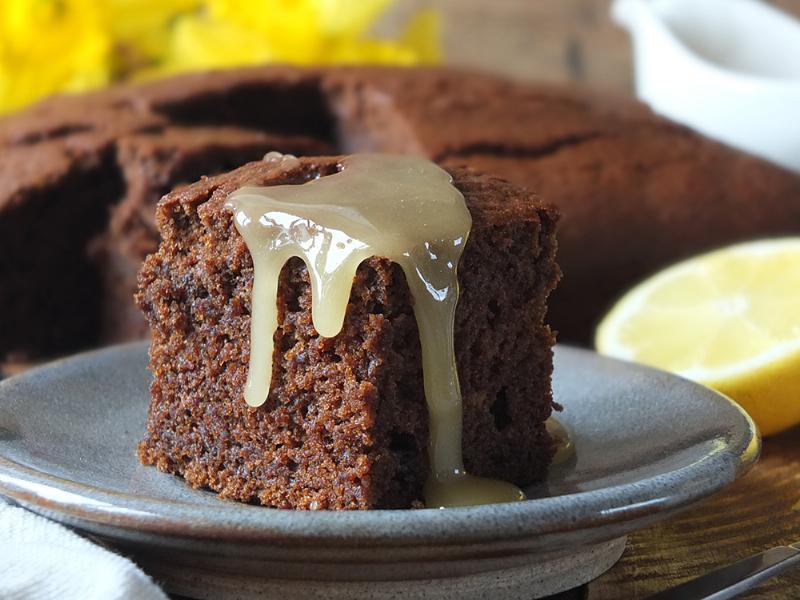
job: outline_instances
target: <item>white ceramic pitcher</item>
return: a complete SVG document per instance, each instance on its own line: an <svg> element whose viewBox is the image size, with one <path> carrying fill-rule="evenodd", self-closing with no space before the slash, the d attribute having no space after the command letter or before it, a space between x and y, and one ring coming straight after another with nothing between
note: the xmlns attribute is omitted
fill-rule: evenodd
<svg viewBox="0 0 800 600"><path fill-rule="evenodd" d="M660 113L728 144L800 172L800 21L758 0L615 0L612 6L612 17L631 34L633 44L637 95Z"/></svg>

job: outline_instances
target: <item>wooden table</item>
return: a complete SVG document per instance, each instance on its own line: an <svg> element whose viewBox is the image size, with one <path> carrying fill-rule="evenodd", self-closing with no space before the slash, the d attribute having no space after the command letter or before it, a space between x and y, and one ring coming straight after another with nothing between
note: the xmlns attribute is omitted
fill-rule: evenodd
<svg viewBox="0 0 800 600"><path fill-rule="evenodd" d="M622 598L641 598L723 565L774 546L800 541L800 429L796 429L765 441L761 460L749 473L729 488L687 512L663 523L632 535L622 559L607 573L589 585L581 594L589 600L606 600ZM743 598L780 599L800 598L800 569L772 580L755 589Z"/></svg>
<svg viewBox="0 0 800 600"><path fill-rule="evenodd" d="M627 34L609 19L610 0L400 0L393 14L387 16L398 20L419 5L433 6L442 12L444 51L448 63L500 73L517 79L577 82L591 87L630 93L633 87L630 47ZM800 0L766 0L787 11L800 16Z"/></svg>

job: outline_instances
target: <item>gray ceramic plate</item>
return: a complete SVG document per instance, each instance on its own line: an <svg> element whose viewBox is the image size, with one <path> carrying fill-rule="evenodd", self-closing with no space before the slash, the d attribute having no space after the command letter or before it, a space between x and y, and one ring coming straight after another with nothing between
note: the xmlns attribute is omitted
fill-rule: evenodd
<svg viewBox="0 0 800 600"><path fill-rule="evenodd" d="M300 512L276 510L218 500L212 493L190 489L179 479L137 464L134 448L142 433L148 400L145 344L134 344L86 354L45 366L0 383L0 493L22 505L91 534L128 552L172 591L200 597L250 596L346 598L361 595L380 597L532 598L560 591L589 580L611 566L621 554L627 533L660 520L724 487L748 469L758 457L759 443L754 425L738 406L712 391L671 375L565 347L557 348L554 384L556 400L566 407L559 418L571 432L577 453L573 461L551 470L547 483L528 489L531 501L457 509L354 512Z"/></svg>

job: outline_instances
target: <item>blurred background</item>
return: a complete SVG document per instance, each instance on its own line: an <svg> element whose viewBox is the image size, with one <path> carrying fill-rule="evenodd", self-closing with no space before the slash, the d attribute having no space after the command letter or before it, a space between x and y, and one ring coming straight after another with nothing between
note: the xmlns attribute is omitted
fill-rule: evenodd
<svg viewBox="0 0 800 600"><path fill-rule="evenodd" d="M81 91L128 79L141 80L189 70L268 62L288 62L297 64L346 63L433 64L438 62L487 70L524 80L573 81L611 90L630 91L633 85L628 37L609 18L610 0L217 0L1 0L0 5L0 112L11 112L55 91ZM773 4L800 16L800 0L773 0Z"/></svg>
<svg viewBox="0 0 800 600"><path fill-rule="evenodd" d="M440 0L434 4L443 15L443 51L448 62L491 70L524 80L572 81L588 84L592 87L627 92L633 91L633 76L629 36L612 22L609 15L611 0ZM800 17L800 0L775 0L769 2Z"/></svg>

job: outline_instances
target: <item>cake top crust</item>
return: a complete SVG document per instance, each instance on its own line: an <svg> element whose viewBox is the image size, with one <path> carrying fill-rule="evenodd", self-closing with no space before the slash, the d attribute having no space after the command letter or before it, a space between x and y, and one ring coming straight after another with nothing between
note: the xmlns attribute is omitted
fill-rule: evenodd
<svg viewBox="0 0 800 600"><path fill-rule="evenodd" d="M194 213L202 203L204 216L211 219L230 213L230 209L225 207L228 196L238 189L247 186L266 186L304 183L339 171L345 155L321 157L300 157L288 167L268 160L254 161L227 173L208 177L165 195L157 206L157 222L164 236L167 221L174 219L176 212ZM542 211L555 221L558 217L557 209L529 190L500 178L484 174L466 167L454 167L446 169L453 178L454 184L464 196L468 209L473 215L473 225L483 227L518 220L538 221Z"/></svg>

